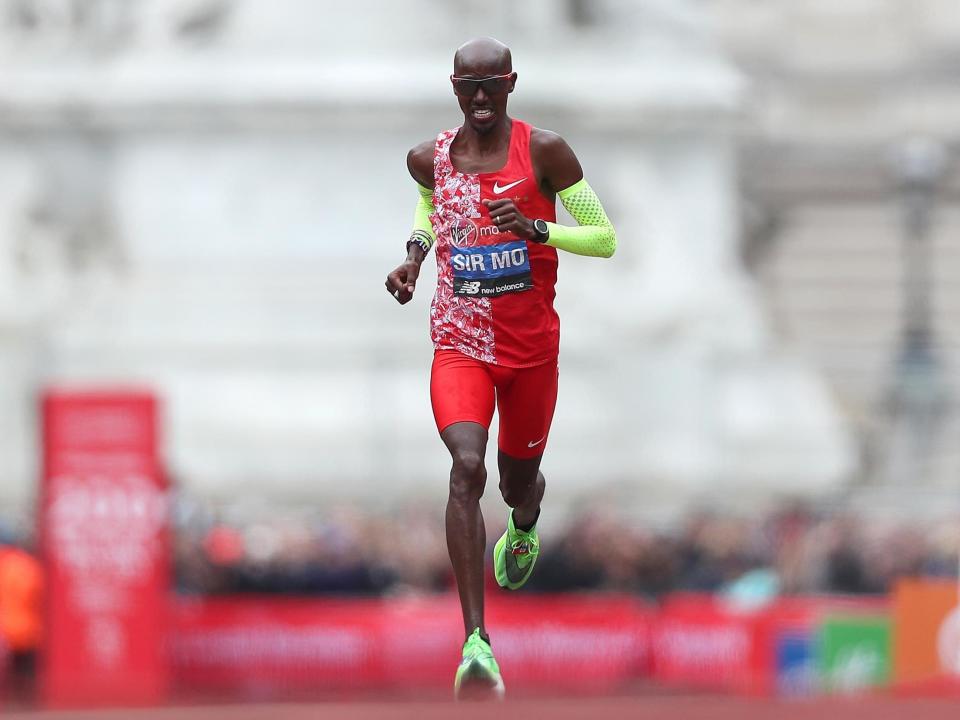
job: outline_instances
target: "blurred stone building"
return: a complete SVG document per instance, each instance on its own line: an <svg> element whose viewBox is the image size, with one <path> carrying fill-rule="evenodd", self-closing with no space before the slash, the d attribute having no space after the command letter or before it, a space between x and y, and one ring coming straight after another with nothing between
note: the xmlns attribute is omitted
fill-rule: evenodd
<svg viewBox="0 0 960 720"><path fill-rule="evenodd" d="M863 483L906 488L908 496L925 488L955 489L960 466L955 401L960 344L960 181L955 158L960 138L960 90L956 82L960 68L960 13L950 0L857 0L853 2L712 0L709 5L724 45L750 80L740 145L745 257L760 280L779 334L823 370L860 441Z"/></svg>
<svg viewBox="0 0 960 720"><path fill-rule="evenodd" d="M413 303L400 309L382 290L383 277L400 260L416 193L403 164L407 148L460 121L447 81L453 49L471 35L492 34L511 44L520 78L511 106L515 115L560 132L571 142L618 228L622 247L611 262L563 256L558 289L562 323L561 398L545 466L554 499L570 502L594 494L640 511L703 496L741 504L782 493L828 495L863 477L862 449L897 352L902 204L890 153L910 136L952 140L955 89L950 84L951 44L960 33L946 3L867 2L796 4L739 0L547 0L463 2L362 0L346 5L292 0L0 0L0 483L4 502L27 503L36 471L35 397L45 384L132 384L154 388L164 400L167 457L173 477L192 491L214 497L246 493L317 501L343 494L388 501L405 493L442 495L448 464L428 407L427 308L434 271L429 269ZM949 225L956 211L946 207L937 216L937 340L946 349L953 336Z"/></svg>

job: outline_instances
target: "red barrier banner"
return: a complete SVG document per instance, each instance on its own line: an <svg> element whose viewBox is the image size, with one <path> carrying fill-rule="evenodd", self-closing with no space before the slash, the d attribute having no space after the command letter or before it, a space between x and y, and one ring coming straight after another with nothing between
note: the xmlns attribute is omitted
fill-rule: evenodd
<svg viewBox="0 0 960 720"><path fill-rule="evenodd" d="M577 595L504 597L502 593L488 607L488 627L496 636L496 654L502 669L514 677L532 677L535 684L551 687L597 691L610 688L649 674L650 664L650 629L654 614L653 609L632 597Z"/></svg>
<svg viewBox="0 0 960 720"><path fill-rule="evenodd" d="M170 649L175 678L181 691L220 691L259 696L301 690L451 687L463 640L459 606L455 596L417 598L328 600L295 598L238 598L178 599L175 608L175 626ZM530 595L511 597L487 597L487 624L504 679L522 678L522 688L563 688L569 691L611 689L645 673L649 659L648 640L649 610L634 598L615 596L554 597Z"/></svg>
<svg viewBox="0 0 960 720"><path fill-rule="evenodd" d="M816 647L801 651L805 657L797 657L798 645L815 643L813 636L820 619L831 613L878 613L887 607L883 600L821 596L783 598L759 608L741 609L713 595L679 594L665 598L653 624L651 644L653 676L663 683L678 686L735 692L750 695L800 694L814 692L812 675L815 671ZM798 675L807 677L798 684Z"/></svg>
<svg viewBox="0 0 960 720"><path fill-rule="evenodd" d="M766 669L773 664L764 655L762 625L756 612L732 613L710 596L677 596L667 599L663 604L652 633L653 668L655 679L667 684L743 692L756 692Z"/></svg>
<svg viewBox="0 0 960 720"><path fill-rule="evenodd" d="M170 583L167 492L158 461L156 403L147 394L49 392L43 399L43 471L39 522L42 554L47 575L46 640L42 653L41 684L45 704L57 706L153 703L166 697L168 669L163 651Z"/></svg>
<svg viewBox="0 0 960 720"><path fill-rule="evenodd" d="M710 595L670 595L656 608L628 596L507 594L495 591L487 597L487 626L508 688L512 678L522 678L522 689L604 692L651 675L662 684L759 696L812 694L818 692L818 629L826 617L882 616L887 606L883 600L823 597L783 598L761 608L742 610ZM450 596L343 600L271 597L178 598L175 604L175 626L170 646L173 671L179 691L265 697L318 691L449 688L463 639L457 598Z"/></svg>

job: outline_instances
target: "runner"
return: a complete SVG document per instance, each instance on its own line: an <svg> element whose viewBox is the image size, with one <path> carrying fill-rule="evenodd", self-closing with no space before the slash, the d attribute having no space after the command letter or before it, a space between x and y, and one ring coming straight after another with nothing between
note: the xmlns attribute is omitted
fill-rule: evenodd
<svg viewBox="0 0 960 720"><path fill-rule="evenodd" d="M586 181L577 157L561 137L507 116L507 100L517 81L509 48L490 37L471 40L456 51L451 82L464 116L464 124L410 150L407 166L421 193L404 262L387 276L386 288L401 305L412 300L422 260L435 245L439 280L430 311L431 337L435 347L431 379L431 399L438 430L452 457L446 524L447 545L457 584L467 638L454 684L457 698L477 692L502 695L504 686L483 621L483 559L486 537L479 501L486 483L484 457L495 404L500 418L498 465L502 498L511 509L506 531L494 548L494 571L499 586L514 590L526 584L540 551L536 525L546 484L540 467L557 399L559 319L553 307L559 249L587 256L612 257L617 237L598 199ZM557 195L579 226L556 225L555 205Z"/></svg>

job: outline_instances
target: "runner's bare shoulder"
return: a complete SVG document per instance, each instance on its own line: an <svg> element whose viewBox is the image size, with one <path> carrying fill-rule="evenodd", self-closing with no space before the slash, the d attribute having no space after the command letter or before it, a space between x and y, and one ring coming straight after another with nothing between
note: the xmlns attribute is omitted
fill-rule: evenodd
<svg viewBox="0 0 960 720"><path fill-rule="evenodd" d="M433 187L434 183L434 173L433 169L434 161L434 151L435 141L429 140L417 145L408 152L407 159L407 165L409 173L417 182L425 187Z"/></svg>
<svg viewBox="0 0 960 720"><path fill-rule="evenodd" d="M561 136L553 131L532 127L530 141L531 155L541 186L553 192L569 187L580 180L583 176L582 168L573 150Z"/></svg>

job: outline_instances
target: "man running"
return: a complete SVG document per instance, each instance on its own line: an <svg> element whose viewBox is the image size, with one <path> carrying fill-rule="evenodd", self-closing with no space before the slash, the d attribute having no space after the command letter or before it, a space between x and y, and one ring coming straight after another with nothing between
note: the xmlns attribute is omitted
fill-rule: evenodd
<svg viewBox="0 0 960 720"><path fill-rule="evenodd" d="M540 550L536 526L546 483L539 469L557 399L559 320L553 306L559 249L582 255L610 258L616 249L616 234L594 192L586 182L577 157L561 137L507 116L507 100L517 81L509 48L491 37L471 40L456 51L451 82L464 116L463 124L411 149L406 162L420 194L405 261L387 276L386 288L401 305L412 300L422 260L435 244L439 280L430 313L431 336L435 349L431 378L431 399L438 430L452 457L445 534L462 607L466 638L454 685L457 698L471 691L503 693L503 683L484 624L483 564L486 536L479 502L486 482L485 453L495 403L500 417L498 464L502 497L511 510L506 531L494 548L494 574L499 585L515 591L527 582ZM557 195L579 226L556 225L555 203Z"/></svg>

